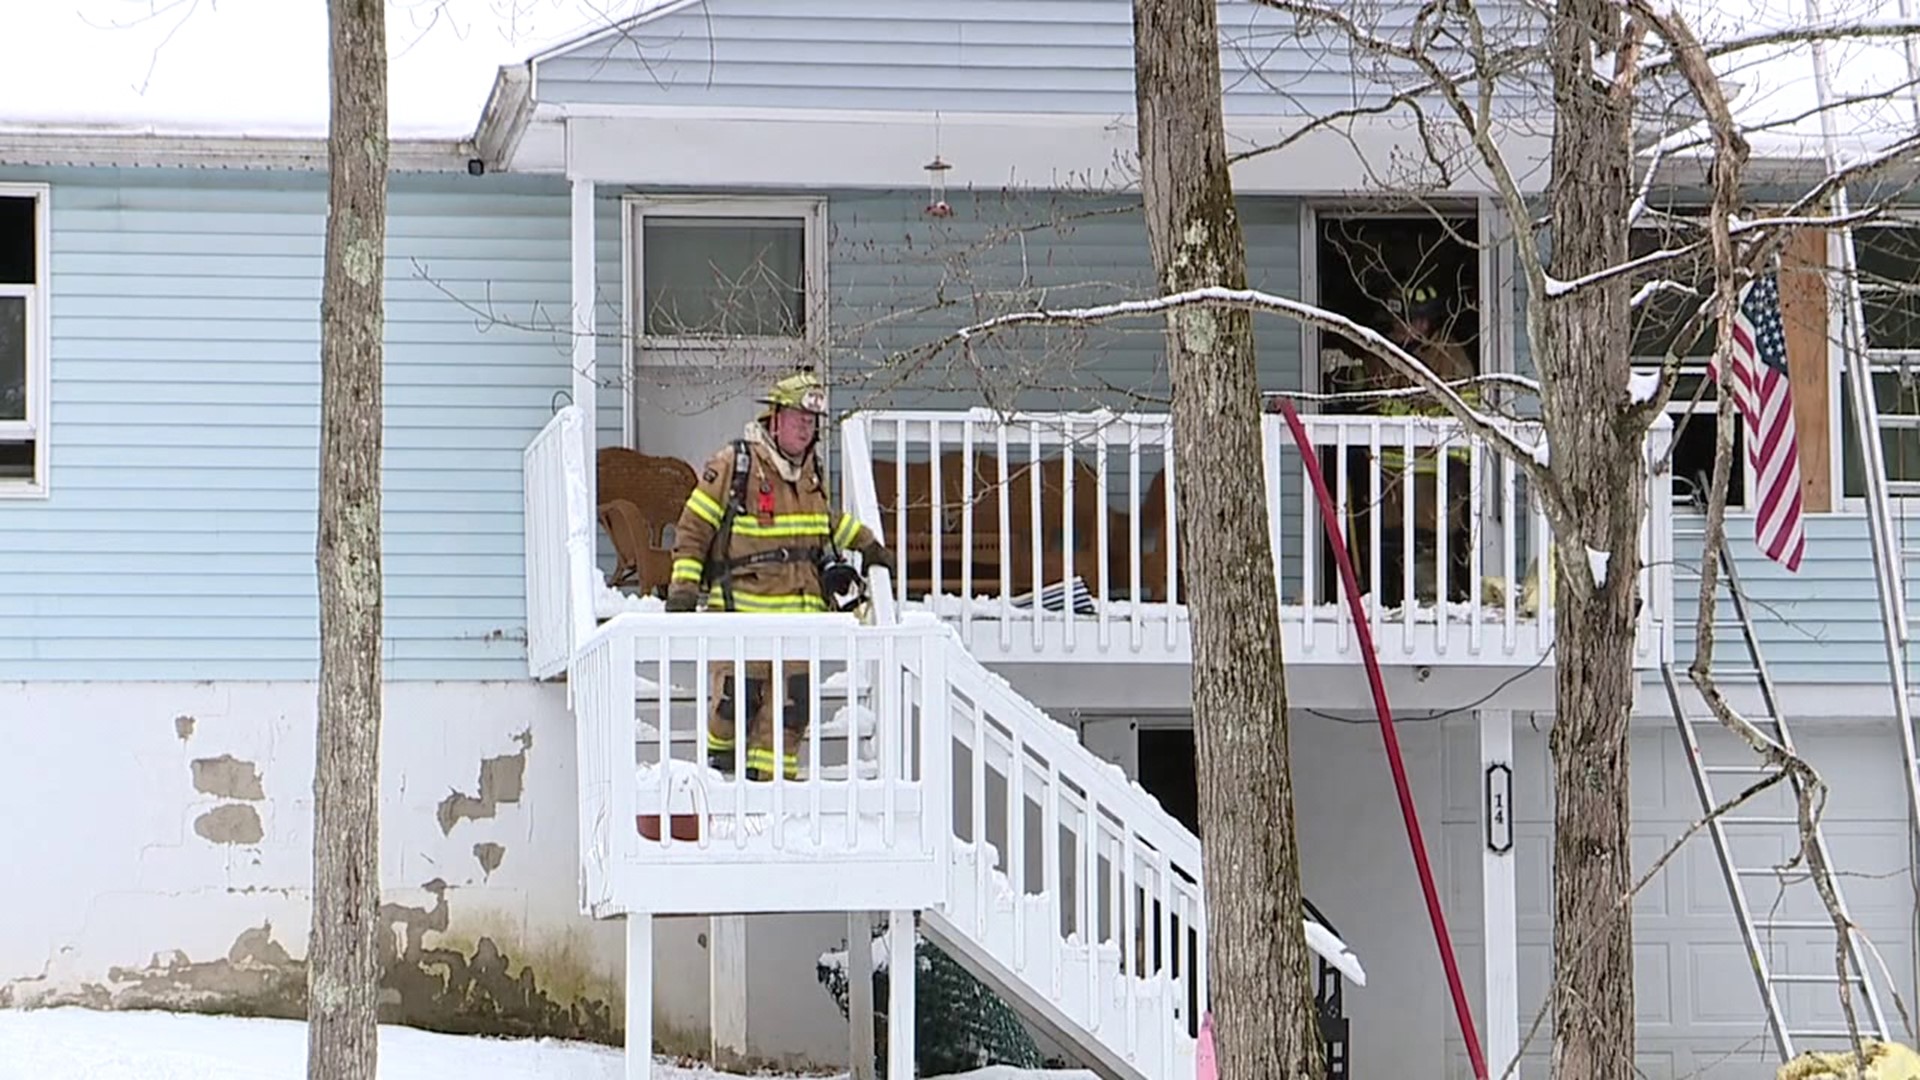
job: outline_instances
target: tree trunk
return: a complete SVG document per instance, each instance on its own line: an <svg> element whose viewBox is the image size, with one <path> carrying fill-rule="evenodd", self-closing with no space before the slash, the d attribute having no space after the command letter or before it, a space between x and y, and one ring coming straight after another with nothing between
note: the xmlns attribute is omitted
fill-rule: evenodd
<svg viewBox="0 0 1920 1080"><path fill-rule="evenodd" d="M377 1056L376 1020L381 966L377 920L379 903L378 815L382 624L381 495L383 298L388 158L385 5L379 0L330 0L332 106L329 137L329 211L321 317L322 415L317 557L321 643L314 823L314 887L308 970L309 1080L374 1080Z"/></svg>
<svg viewBox="0 0 1920 1080"><path fill-rule="evenodd" d="M1555 777L1553 1076L1570 1080L1630 1080L1634 1075L1632 907L1622 902L1631 887L1629 721L1637 678L1633 668L1639 524L1646 507L1641 425L1625 412L1631 337L1629 280L1623 276L1565 302L1542 301L1539 351L1545 425L1564 509L1556 521L1557 698L1550 745ZM1565 0L1552 17L1550 48L1556 103L1549 218L1552 223L1551 275L1564 280L1626 262L1629 201L1634 188L1627 100L1596 77L1592 54L1610 54L1624 39L1619 6L1609 0ZM1588 589L1588 548L1609 553L1609 571L1598 589Z"/></svg>
<svg viewBox="0 0 1920 1080"><path fill-rule="evenodd" d="M1305 945L1289 763L1287 713L1276 582L1259 483L1262 465L1261 410L1250 312L1195 306L1166 315L1166 338L1173 393L1180 549L1200 571L1191 577L1193 711L1199 772L1199 821L1206 843L1204 882L1210 938L1211 1001L1220 1073L1223 1078L1317 1078L1323 1074L1308 950ZM1139 149L1146 222L1160 286L1169 293L1210 285L1245 288L1247 263L1226 160L1215 0L1135 0L1134 19Z"/></svg>

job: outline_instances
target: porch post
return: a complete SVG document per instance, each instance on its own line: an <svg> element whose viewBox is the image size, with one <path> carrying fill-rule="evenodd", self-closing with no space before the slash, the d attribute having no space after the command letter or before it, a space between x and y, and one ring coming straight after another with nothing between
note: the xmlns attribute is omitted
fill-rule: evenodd
<svg viewBox="0 0 1920 1080"><path fill-rule="evenodd" d="M710 915L708 933L709 957L710 1054L716 1069L729 1069L745 1063L749 1052L747 917L743 915Z"/></svg>
<svg viewBox="0 0 1920 1080"><path fill-rule="evenodd" d="M1513 787L1512 714L1510 710L1478 710L1481 766L1482 876L1485 991L1484 1018L1488 1071L1500 1077L1519 1051L1516 888L1512 794Z"/></svg>
<svg viewBox="0 0 1920 1080"><path fill-rule="evenodd" d="M635 912L627 914L626 973L624 1072L626 1080L650 1080L652 1073L652 1032L653 923L650 913Z"/></svg>
<svg viewBox="0 0 1920 1080"><path fill-rule="evenodd" d="M571 376L570 387L572 402L585 411L585 465L590 499L596 501L595 455L597 448L597 342L595 334L596 264L595 185L592 180L573 178L571 182Z"/></svg>
<svg viewBox="0 0 1920 1080"><path fill-rule="evenodd" d="M888 949L889 996L888 1019L888 1080L901 1080L916 1076L915 1060L916 1040L915 981L917 970L917 912L910 910L894 910L889 913Z"/></svg>

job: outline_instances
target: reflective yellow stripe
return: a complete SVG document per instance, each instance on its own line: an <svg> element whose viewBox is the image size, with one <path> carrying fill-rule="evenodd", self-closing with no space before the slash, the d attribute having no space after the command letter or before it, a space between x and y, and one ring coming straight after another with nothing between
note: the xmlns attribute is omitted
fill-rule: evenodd
<svg viewBox="0 0 1920 1080"><path fill-rule="evenodd" d="M788 538L825 537L829 531L823 516L821 520L795 523L776 518L775 524L762 525L756 519L736 516L733 528L734 535L757 538Z"/></svg>
<svg viewBox="0 0 1920 1080"><path fill-rule="evenodd" d="M747 767L751 771L771 772L775 762L775 756L771 750L754 747L747 751ZM790 780L797 779L799 774L798 754L788 753L782 759L784 777Z"/></svg>
<svg viewBox="0 0 1920 1080"><path fill-rule="evenodd" d="M724 738L709 732L707 739L707 745L710 750L719 751L728 751L734 749L735 741L730 738Z"/></svg>
<svg viewBox="0 0 1920 1080"><path fill-rule="evenodd" d="M851 544L857 535L860 528L860 522L850 514L842 514L837 528L834 533L834 543L843 547Z"/></svg>
<svg viewBox="0 0 1920 1080"><path fill-rule="evenodd" d="M1396 416L1426 416L1443 417L1451 415L1446 406L1422 395L1406 394L1401 396L1383 398L1379 400L1378 412L1383 415ZM1458 395L1467 405L1477 407L1481 401L1478 387L1470 385L1456 390Z"/></svg>
<svg viewBox="0 0 1920 1080"><path fill-rule="evenodd" d="M674 560L671 579L675 583L687 582L697 584L701 579L704 569L702 560L689 558L682 558Z"/></svg>
<svg viewBox="0 0 1920 1080"><path fill-rule="evenodd" d="M1418 474L1436 475L1438 471L1434 448L1416 449L1412 471ZM1380 459L1383 469L1404 469L1405 456L1403 450L1382 448ZM1470 450L1454 447L1447 452L1449 457L1462 464L1471 464Z"/></svg>
<svg viewBox="0 0 1920 1080"><path fill-rule="evenodd" d="M690 495L687 501L687 508L710 524L718 526L722 520L724 509L719 503L697 487Z"/></svg>
<svg viewBox="0 0 1920 1080"><path fill-rule="evenodd" d="M823 598L807 594L779 594L769 595L746 593L735 590L733 610L741 612L823 612L828 609ZM725 605L725 595L720 587L710 589L709 604L717 608Z"/></svg>

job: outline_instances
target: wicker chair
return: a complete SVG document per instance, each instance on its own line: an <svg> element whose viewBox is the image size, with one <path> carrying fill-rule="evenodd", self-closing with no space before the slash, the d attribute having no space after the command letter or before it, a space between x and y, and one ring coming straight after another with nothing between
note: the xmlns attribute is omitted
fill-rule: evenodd
<svg viewBox="0 0 1920 1080"><path fill-rule="evenodd" d="M608 583L615 588L632 587L645 594L664 589L671 579L672 555L672 531L698 479L691 464L677 458L647 455L624 447L604 447L597 453L598 517L615 546L617 565Z"/></svg>

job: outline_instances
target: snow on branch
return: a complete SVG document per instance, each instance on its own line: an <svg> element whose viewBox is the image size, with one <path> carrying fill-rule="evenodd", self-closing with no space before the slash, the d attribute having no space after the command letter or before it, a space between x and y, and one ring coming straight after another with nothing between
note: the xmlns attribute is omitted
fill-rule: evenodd
<svg viewBox="0 0 1920 1080"><path fill-rule="evenodd" d="M1702 47L1702 57L1709 60L1752 49L1825 41L1884 38L1899 39L1920 35L1920 22L1909 20L1876 20L1866 19L1843 22L1823 22L1776 28L1716 42ZM1656 75L1681 66L1682 60L1671 49L1646 58L1641 64L1642 75Z"/></svg>
<svg viewBox="0 0 1920 1080"><path fill-rule="evenodd" d="M1414 65L1440 95L1446 107L1470 135L1481 162L1493 180L1512 223L1524 273L1536 293L1545 291L1545 269L1534 253L1538 250L1526 199L1508 161L1494 139L1492 127L1492 79L1483 27L1471 2L1458 5L1467 20L1472 39L1470 77L1479 84L1475 103L1469 103L1462 91L1463 79L1444 69L1424 47L1390 40L1364 28L1345 8L1303 0L1253 0L1256 5L1291 14L1295 19L1324 22L1339 28L1353 44L1368 51Z"/></svg>
<svg viewBox="0 0 1920 1080"><path fill-rule="evenodd" d="M1160 296L1078 308L1016 312L997 316L956 331L949 340L963 343L1001 330L1030 325L1083 325L1125 318L1158 315L1189 307L1229 307L1279 313L1318 328L1337 331L1418 383L1417 391L1436 396L1469 430L1489 441L1526 469L1545 495L1555 490L1537 448L1517 438L1504 424L1469 405L1454 388L1416 357L1376 330L1325 308L1258 290L1208 286Z"/></svg>

